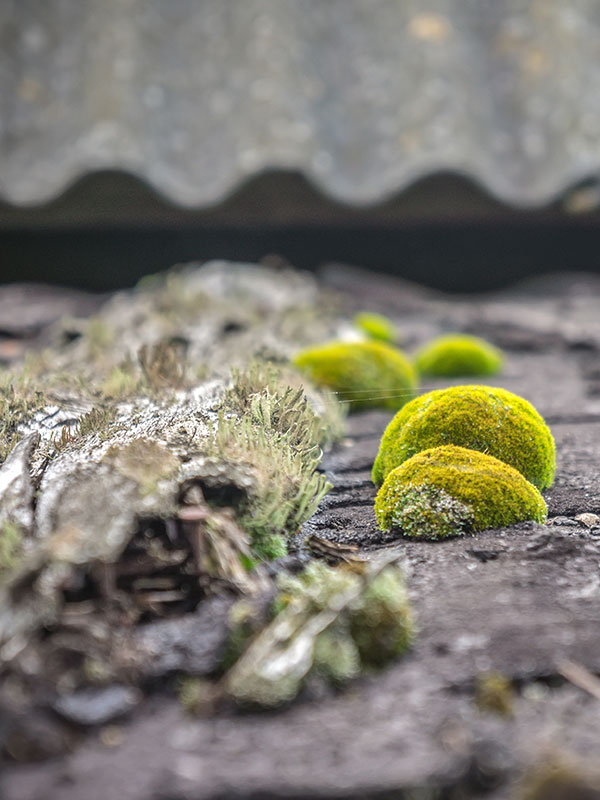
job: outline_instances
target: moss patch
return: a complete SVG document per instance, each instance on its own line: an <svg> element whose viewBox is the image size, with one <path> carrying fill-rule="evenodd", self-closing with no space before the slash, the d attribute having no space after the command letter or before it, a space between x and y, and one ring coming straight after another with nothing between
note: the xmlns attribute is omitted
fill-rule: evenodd
<svg viewBox="0 0 600 800"><path fill-rule="evenodd" d="M425 345L415 356L415 363L419 373L424 375L445 377L458 376L482 376L498 374L503 364L503 355L499 350L481 338L465 335L452 334L439 337Z"/></svg>
<svg viewBox="0 0 600 800"><path fill-rule="evenodd" d="M404 354L390 346L381 342L370 341L366 342L335 342L304 350L295 356L293 361L316 385L328 387L336 393L340 401L349 404L351 410L379 407L395 410L400 408L415 395L416 377L413 367Z"/></svg>
<svg viewBox="0 0 600 800"><path fill-rule="evenodd" d="M224 475L231 476L246 468L249 479L244 495L235 511L240 524L249 534L255 551L263 558L275 558L287 553L287 541L314 512L320 500L331 487L324 475L316 471L322 455L321 445L330 439L338 425L332 415L327 422L312 410L303 389L289 386L273 367L254 365L247 373L237 374L234 385L224 398L213 442L207 446L205 455L219 466Z"/></svg>
<svg viewBox="0 0 600 800"><path fill-rule="evenodd" d="M546 504L538 490L516 470L495 458L476 451L451 445L429 449L416 455L389 473L376 498L375 511L378 524L384 531L397 530L403 534L423 538L438 539L467 532L505 526L527 520L544 522L547 514ZM441 516L440 523L436 526L436 506L447 504L449 498L458 502L456 509L456 528L450 524L451 517ZM422 506L415 511L415 490L428 489L421 494ZM426 523L421 529L414 520L424 519Z"/></svg>
<svg viewBox="0 0 600 800"><path fill-rule="evenodd" d="M361 312L354 317L354 324L364 335L370 339L389 343L393 344L399 342L399 332L393 322L383 315L370 312Z"/></svg>
<svg viewBox="0 0 600 800"><path fill-rule="evenodd" d="M532 405L525 400L503 389L483 386L460 386L431 392L414 399L404 407L389 424L383 436L372 473L373 483L381 484L390 471L417 453L433 447L452 444L490 454L518 470L532 483L540 489L547 488L552 484L556 468L554 440L545 422Z"/></svg>

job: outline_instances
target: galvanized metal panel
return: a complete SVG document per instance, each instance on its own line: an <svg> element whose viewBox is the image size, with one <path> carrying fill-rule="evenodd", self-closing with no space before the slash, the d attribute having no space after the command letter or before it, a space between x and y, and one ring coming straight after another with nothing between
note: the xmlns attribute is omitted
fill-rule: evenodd
<svg viewBox="0 0 600 800"><path fill-rule="evenodd" d="M53 196L80 175L104 167L133 171L180 204L214 204L247 177L269 167L298 168L326 192L343 201L360 204L381 200L424 174L443 168L468 173L503 199L522 204L541 203L581 177L596 173L600 162L600 4L594 0L386 0L40 0L3 0L0 13L0 195L16 203L40 202Z"/></svg>

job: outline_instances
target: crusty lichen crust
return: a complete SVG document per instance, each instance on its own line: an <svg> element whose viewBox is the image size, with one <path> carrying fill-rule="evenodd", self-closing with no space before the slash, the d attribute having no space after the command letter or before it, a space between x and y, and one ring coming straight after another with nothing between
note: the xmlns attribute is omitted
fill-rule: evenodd
<svg viewBox="0 0 600 800"><path fill-rule="evenodd" d="M528 480L541 490L552 485L556 467L554 438L544 420L528 401L504 389L484 386L470 385L432 391L416 398L399 411L384 432L372 472L373 483L380 485L390 471L417 453L433 447L452 444L490 454L518 470Z"/></svg>
<svg viewBox="0 0 600 800"><path fill-rule="evenodd" d="M542 523L546 520L547 510L545 502L538 490L514 468L489 455L452 445L429 449L414 456L390 472L375 499L375 514L380 528L385 531L396 530L405 535L419 538L436 539L510 525L522 521L531 520ZM448 513L440 514L440 507Z"/></svg>
<svg viewBox="0 0 600 800"><path fill-rule="evenodd" d="M414 368L405 355L400 351L382 342L365 341L361 342L333 342L303 350L294 357L293 363L299 368L317 385L327 387L335 392L341 402L348 403L350 410L379 407L395 410L400 408L414 396L417 382Z"/></svg>
<svg viewBox="0 0 600 800"><path fill-rule="evenodd" d="M419 373L423 375L444 377L461 376L488 376L497 374L501 369L504 361L502 352L491 344L480 338L472 336L459 334L449 334L437 338L429 342L415 354L415 364Z"/></svg>

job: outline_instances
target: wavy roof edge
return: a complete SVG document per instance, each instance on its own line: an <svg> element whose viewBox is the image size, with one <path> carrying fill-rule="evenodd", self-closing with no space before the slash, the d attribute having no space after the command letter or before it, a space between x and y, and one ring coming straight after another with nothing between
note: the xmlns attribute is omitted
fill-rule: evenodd
<svg viewBox="0 0 600 800"><path fill-rule="evenodd" d="M298 170L330 198L348 205L367 206L386 200L423 176L443 169L467 174L504 203L532 208L552 201L563 189L600 171L600 50L600 4L595 0L545 0L533 3L519 0L429 0L425 8L416 0L287 0L95 0L3 0L0 11L0 197L19 206L48 201L89 170L109 169L133 172L173 202L186 207L215 206L251 176L268 169Z"/></svg>
<svg viewBox="0 0 600 800"><path fill-rule="evenodd" d="M468 185L472 190L504 206L527 210L544 209L583 185L593 186L592 191L600 195L599 180L600 162L597 170L591 169L564 175L537 191L530 189L525 196L518 188L509 186L492 175L448 165L432 166L419 172L408 170L402 180L382 186L378 193L372 192L366 197L360 192L340 191L312 171L290 165L265 166L252 172L242 174L224 183L219 189L208 192L179 184L176 179L162 180L150 173L112 164L65 172L63 179L54 181L41 192L8 189L0 184L0 203L18 212L48 207L68 195L88 179L100 176L115 176L138 185L141 191L154 196L159 201L183 210L202 211L214 209L259 183L267 176L293 175L301 178L312 195L326 201L349 209L364 210L374 209L407 195L411 190L432 179L441 178Z"/></svg>

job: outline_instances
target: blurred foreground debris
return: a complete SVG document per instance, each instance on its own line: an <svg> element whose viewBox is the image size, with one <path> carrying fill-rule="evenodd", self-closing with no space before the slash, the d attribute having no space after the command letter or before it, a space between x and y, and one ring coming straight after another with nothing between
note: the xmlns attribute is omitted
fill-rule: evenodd
<svg viewBox="0 0 600 800"><path fill-rule="evenodd" d="M383 666L406 649L412 640L413 630L412 615L401 570L385 558L366 564L361 567L333 569L314 562L296 578L281 577L279 581L280 593L274 602L281 608L272 622L254 638L225 677L225 693L240 703L264 706L278 706L294 699L312 669L334 684L340 685L357 676L361 670Z"/></svg>

